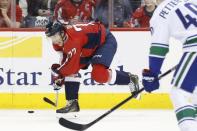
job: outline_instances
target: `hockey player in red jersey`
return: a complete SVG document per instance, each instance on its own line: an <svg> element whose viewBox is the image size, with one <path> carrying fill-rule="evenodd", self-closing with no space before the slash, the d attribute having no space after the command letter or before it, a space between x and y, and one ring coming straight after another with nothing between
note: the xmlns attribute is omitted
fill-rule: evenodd
<svg viewBox="0 0 197 131"><path fill-rule="evenodd" d="M92 20L94 16L94 12L96 0L59 0L57 6L56 4L54 20L63 20L69 23L83 22L91 21ZM65 92L66 96L67 104L68 105L66 109L68 109L67 112L68 113L72 111L73 112L79 111L79 106L77 102L78 100L78 93L80 85L80 75L77 75L80 73L76 73L74 74L73 74L68 77L66 77L64 82L65 88ZM73 108L74 106L75 110L73 110L72 106ZM66 113L65 110L64 112Z"/></svg>
<svg viewBox="0 0 197 131"><path fill-rule="evenodd" d="M87 69L88 65L92 65L91 78L96 81L100 83L106 83L122 85L129 85L132 93L139 90L138 80L138 76L130 73L116 70L113 70L109 68L117 49L117 43L115 37L107 30L106 30L104 26L98 22L85 23L70 25L64 25L60 22L56 22L50 26L46 32L46 35L51 38L55 50L62 52L63 58L61 64L53 64L51 68L53 76L53 82L57 85L61 85L63 79L73 75L77 73L81 69ZM57 110L56 113L67 113L67 106ZM76 108L78 107L78 103L76 104Z"/></svg>
<svg viewBox="0 0 197 131"><path fill-rule="evenodd" d="M97 0L59 0L55 8L55 13L54 19L57 20L57 19L59 20L63 19L62 20L70 22L77 21L77 22L82 21L89 21L93 19L93 15L95 6L95 1Z"/></svg>

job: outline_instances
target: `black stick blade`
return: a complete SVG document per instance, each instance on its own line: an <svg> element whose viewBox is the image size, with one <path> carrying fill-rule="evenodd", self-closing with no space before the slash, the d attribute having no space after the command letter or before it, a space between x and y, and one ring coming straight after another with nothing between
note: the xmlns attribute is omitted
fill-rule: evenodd
<svg viewBox="0 0 197 131"><path fill-rule="evenodd" d="M69 121L63 118L60 118L59 121L60 125L61 125L67 128L74 130L82 131L85 130L91 126L92 125L86 124L80 124Z"/></svg>
<svg viewBox="0 0 197 131"><path fill-rule="evenodd" d="M43 100L47 103L51 105L56 106L56 104L48 98L47 97L43 97Z"/></svg>

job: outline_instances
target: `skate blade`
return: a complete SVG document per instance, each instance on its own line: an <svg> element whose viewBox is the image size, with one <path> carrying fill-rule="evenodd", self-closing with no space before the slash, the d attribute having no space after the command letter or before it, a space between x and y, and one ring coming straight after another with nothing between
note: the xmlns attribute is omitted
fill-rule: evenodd
<svg viewBox="0 0 197 131"><path fill-rule="evenodd" d="M133 97L133 98L137 100L141 100L141 94L139 94Z"/></svg>
<svg viewBox="0 0 197 131"><path fill-rule="evenodd" d="M79 112L72 112L68 113L56 113L56 117L58 118L62 118L60 117L67 119L75 119L79 118Z"/></svg>
<svg viewBox="0 0 197 131"><path fill-rule="evenodd" d="M135 100L141 100L141 94L139 94L133 98L137 99Z"/></svg>

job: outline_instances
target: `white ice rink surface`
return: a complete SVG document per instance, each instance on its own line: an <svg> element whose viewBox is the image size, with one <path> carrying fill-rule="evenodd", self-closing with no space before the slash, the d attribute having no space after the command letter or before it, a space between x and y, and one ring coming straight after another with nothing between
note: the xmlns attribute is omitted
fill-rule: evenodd
<svg viewBox="0 0 197 131"><path fill-rule="evenodd" d="M172 110L116 110L100 121L88 129L86 131L180 131L177 125L175 115ZM33 114L27 113L27 110L0 110L0 131L70 131L72 130L62 127L58 122L58 117L54 110L35 110ZM107 111L104 110L82 110L80 113L78 118L73 118L69 120L80 123L88 123L101 115ZM66 117L66 115L63 116Z"/></svg>

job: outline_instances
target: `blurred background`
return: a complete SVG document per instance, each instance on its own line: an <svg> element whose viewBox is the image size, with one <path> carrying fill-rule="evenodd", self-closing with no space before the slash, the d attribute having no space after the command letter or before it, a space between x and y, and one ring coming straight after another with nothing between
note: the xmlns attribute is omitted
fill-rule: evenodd
<svg viewBox="0 0 197 131"><path fill-rule="evenodd" d="M0 28L45 28L49 21L52 21L56 19L62 19L65 21L73 22L74 21L85 21L98 20L104 23L105 26L111 28L149 28L149 21L156 7L160 0L0 0Z"/></svg>

